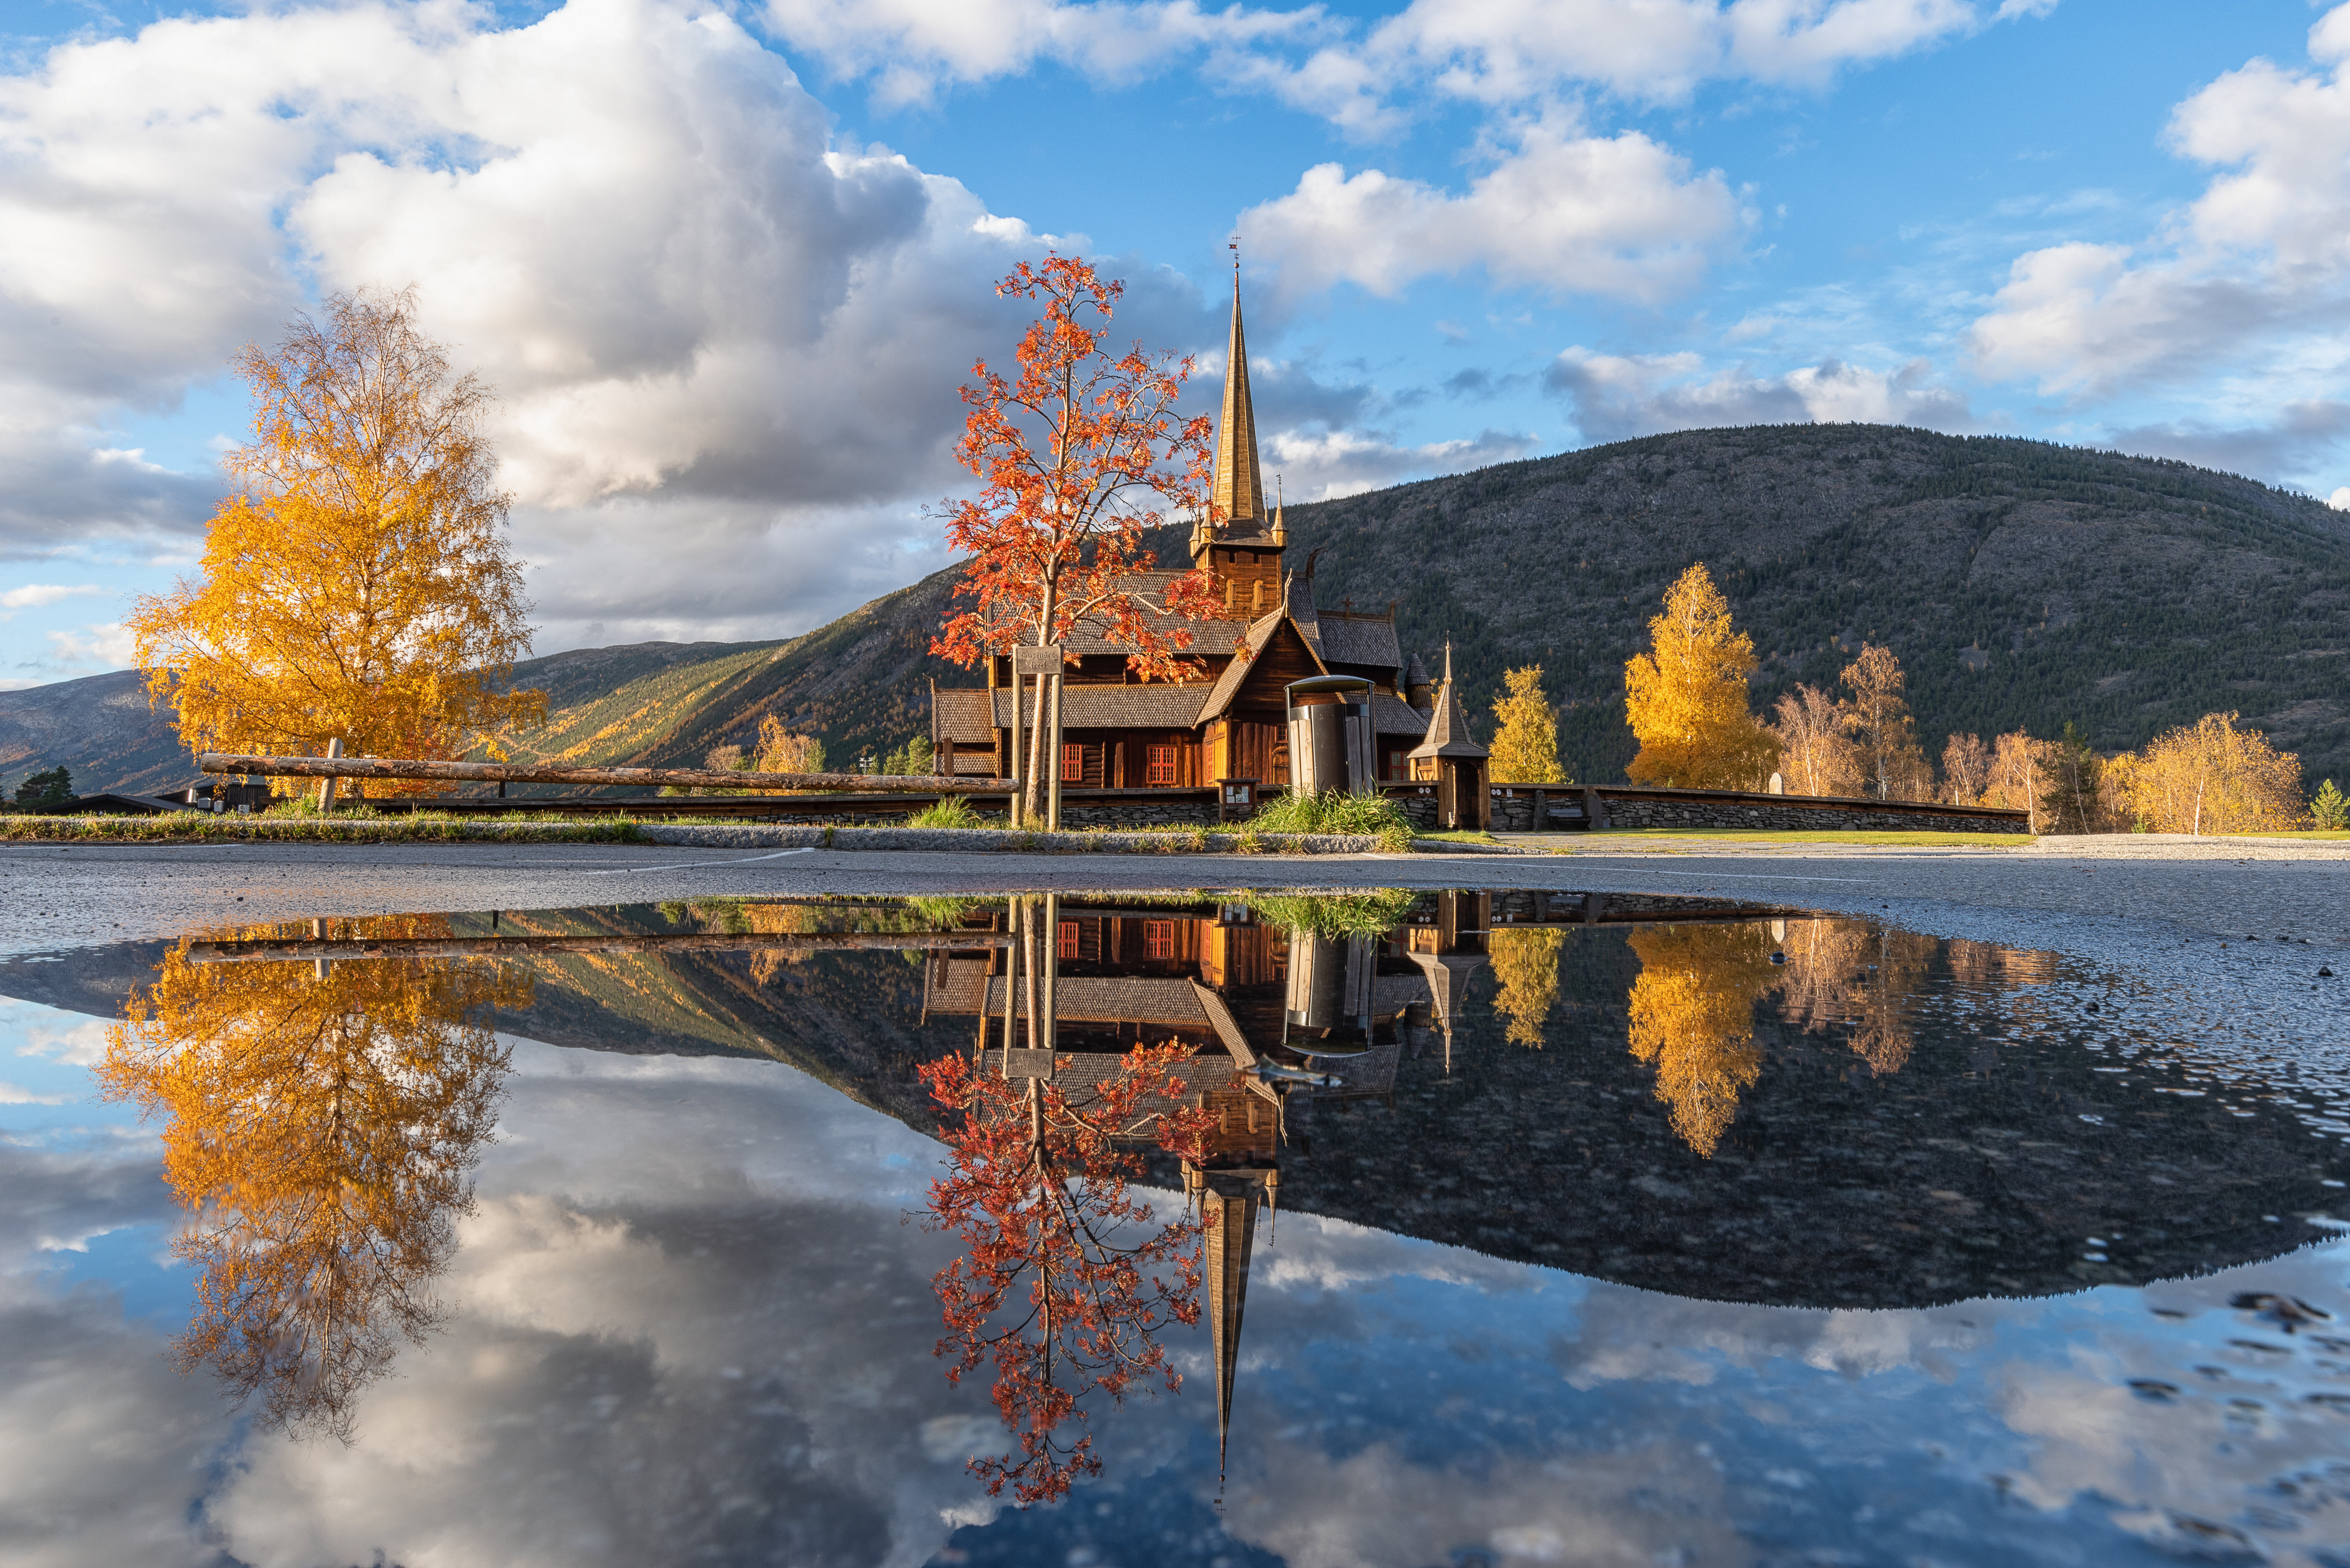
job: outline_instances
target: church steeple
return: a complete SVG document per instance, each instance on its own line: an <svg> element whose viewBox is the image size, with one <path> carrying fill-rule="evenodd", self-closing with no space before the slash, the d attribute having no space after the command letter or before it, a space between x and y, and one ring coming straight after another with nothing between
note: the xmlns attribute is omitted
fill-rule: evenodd
<svg viewBox="0 0 2350 1568"><path fill-rule="evenodd" d="M1201 1183L1201 1222L1204 1234L1203 1284L1209 1310L1215 1382L1220 1476L1224 1469L1248 1276L1257 1217L1261 1205L1269 1204L1277 1189L1278 1173L1267 1168L1202 1173L1192 1178Z"/></svg>
<svg viewBox="0 0 2350 1568"><path fill-rule="evenodd" d="M1222 514L1222 531L1230 535L1251 535L1263 531L1266 516L1250 387L1240 291L1238 244L1233 244L1233 293L1222 412L1217 436L1211 496Z"/></svg>

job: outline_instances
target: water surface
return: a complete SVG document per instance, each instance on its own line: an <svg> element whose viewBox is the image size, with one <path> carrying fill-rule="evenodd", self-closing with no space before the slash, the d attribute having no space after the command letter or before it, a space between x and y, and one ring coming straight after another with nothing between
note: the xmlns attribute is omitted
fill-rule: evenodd
<svg viewBox="0 0 2350 1568"><path fill-rule="evenodd" d="M2143 989L2072 960L1803 913L1678 900L1476 892L1338 899L731 902L225 929L0 966L0 1541L26 1563L1645 1563L2350 1562L2350 1336L2340 1044L2178 1033ZM949 1383L935 1275L967 1254L967 1238L920 1223L958 1116L934 1102L921 1072L946 1058L1082 1106L1139 1043L1188 1052L1159 1106L1207 1111L1213 1127L1189 1160L1134 1140L1152 1224L1201 1225L1198 1323L1152 1328L1181 1389L1084 1407L1100 1472L1024 1511L966 1467L1011 1449L985 1368Z"/></svg>

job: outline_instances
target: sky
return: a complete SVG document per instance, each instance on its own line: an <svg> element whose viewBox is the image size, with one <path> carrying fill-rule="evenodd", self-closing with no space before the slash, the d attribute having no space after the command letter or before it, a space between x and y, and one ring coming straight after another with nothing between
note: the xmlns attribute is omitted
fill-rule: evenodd
<svg viewBox="0 0 2350 1568"><path fill-rule="evenodd" d="M493 429L542 652L645 639L745 639L795 635L947 564L936 508L966 482L951 453L972 362L1007 363L1025 317L992 286L1015 263L1059 247L1126 281L1118 330L1197 361L1190 400L1214 408L1238 235L1261 445L1290 499L1313 499L1678 428L1856 419L2168 455L2350 502L2350 8L2279 0L1419 0L1402 5L1203 5L1192 0L573 0L564 5L114 5L97 0L0 0L0 688L127 668L129 607L192 570L249 408L227 362L338 289L414 286L422 326L501 395Z"/></svg>

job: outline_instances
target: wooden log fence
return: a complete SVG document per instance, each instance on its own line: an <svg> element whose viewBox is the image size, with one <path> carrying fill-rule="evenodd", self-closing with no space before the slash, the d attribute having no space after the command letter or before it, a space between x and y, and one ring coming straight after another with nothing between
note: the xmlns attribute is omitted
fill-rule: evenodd
<svg viewBox="0 0 2350 1568"><path fill-rule="evenodd" d="M390 780L416 779L501 784L552 784L647 788L690 787L715 790L830 791L882 794L1002 794L1014 786L1012 780L964 776L768 773L675 768L597 768L395 759L281 756L207 752L197 758L203 773L329 779Z"/></svg>
<svg viewBox="0 0 2350 1568"><path fill-rule="evenodd" d="M386 939L292 938L190 942L187 961L195 963L263 962L390 959L524 957L543 954L598 954L692 951L973 950L1012 947L1014 939L1000 932L837 932L757 934L690 933L643 935Z"/></svg>

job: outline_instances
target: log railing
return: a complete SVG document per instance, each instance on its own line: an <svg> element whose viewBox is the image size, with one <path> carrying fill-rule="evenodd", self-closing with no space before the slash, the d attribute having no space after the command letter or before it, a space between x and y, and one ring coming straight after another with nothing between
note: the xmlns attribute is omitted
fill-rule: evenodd
<svg viewBox="0 0 2350 1568"><path fill-rule="evenodd" d="M203 773L292 777L399 780L417 779L502 784L550 784L649 788L681 787L735 791L820 791L889 794L1002 794L1013 787L1013 780L963 776L767 773L676 768L596 768L398 759L336 758L207 753L198 757Z"/></svg>

